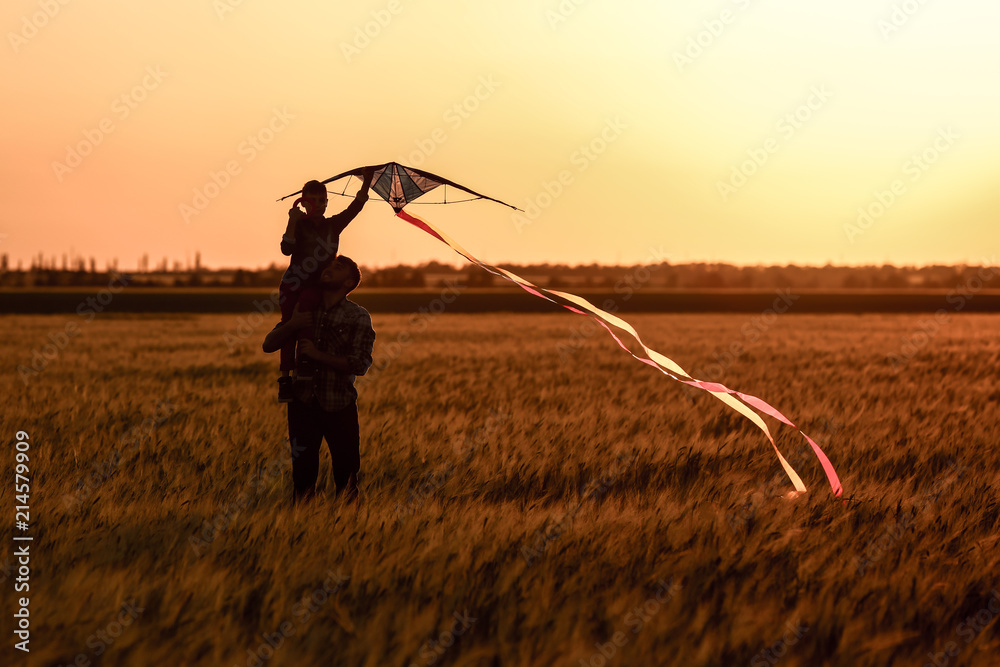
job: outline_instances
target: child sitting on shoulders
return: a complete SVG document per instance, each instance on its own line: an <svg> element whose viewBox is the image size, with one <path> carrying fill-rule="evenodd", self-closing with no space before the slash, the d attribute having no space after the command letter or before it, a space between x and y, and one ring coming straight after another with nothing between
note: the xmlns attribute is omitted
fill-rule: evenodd
<svg viewBox="0 0 1000 667"><path fill-rule="evenodd" d="M294 202L289 212L287 227L281 242L281 253L290 256L290 262L279 286L279 300L282 324L290 319L297 305L302 312L314 310L320 302L318 280L324 268L338 255L340 234L359 213L368 199L374 171L366 168L362 173L362 186L352 202L340 213L328 218L324 217L328 201L326 187L316 180L307 182L302 189L302 196ZM292 340L280 349L279 402L291 402L293 378L289 374L294 370L300 382L310 382L314 372L314 361L303 357L296 360L296 340ZM312 339L312 327L301 329L297 340ZM299 207L300 203L305 208L304 213Z"/></svg>

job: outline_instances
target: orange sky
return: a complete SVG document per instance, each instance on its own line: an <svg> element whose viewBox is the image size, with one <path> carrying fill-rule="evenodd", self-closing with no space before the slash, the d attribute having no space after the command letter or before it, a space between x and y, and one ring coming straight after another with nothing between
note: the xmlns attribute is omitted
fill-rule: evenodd
<svg viewBox="0 0 1000 667"><path fill-rule="evenodd" d="M986 1L846 0L836 3L759 0L677 3L580 0L493 3L457 2L271 3L221 0L149 5L119 1L10 0L2 11L7 50L0 64L5 85L0 251L27 264L37 252L118 258L121 268L134 268L142 254L183 260L198 251L207 267L285 264L278 248L289 202L274 202L312 178L322 179L355 166L395 160L425 169L526 209L525 218L489 201L413 208L488 262L639 263L664 254L672 262L708 260L738 263L994 263L1000 237L995 218L1000 147L1000 3ZM393 217L390 206L375 198L342 237L342 251L366 265L460 259L442 245ZM349 201L332 196L331 211Z"/></svg>

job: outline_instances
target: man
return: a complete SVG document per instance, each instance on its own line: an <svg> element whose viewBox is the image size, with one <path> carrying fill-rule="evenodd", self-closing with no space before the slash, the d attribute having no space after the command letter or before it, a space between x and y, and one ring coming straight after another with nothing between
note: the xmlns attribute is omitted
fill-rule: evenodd
<svg viewBox="0 0 1000 667"><path fill-rule="evenodd" d="M262 346L265 353L277 352L304 327L313 326L315 339L299 341L299 353L315 361L318 368L312 380L297 382L293 388L293 399L288 405L289 437L293 453L293 503L313 497L318 474L319 450L324 436L331 453L333 474L338 496L343 491L350 501L358 496L357 475L360 468L360 442L355 377L366 373L371 365L375 335L369 313L363 308L345 297L360 284L361 274L356 262L344 256L339 256L323 270L319 280L323 300L313 314L296 309L288 321L279 324L266 336Z"/></svg>
<svg viewBox="0 0 1000 667"><path fill-rule="evenodd" d="M279 288L279 300L283 323L290 318L296 304L301 300L303 310L313 310L319 299L318 278L327 262L338 255L340 234L360 212L369 198L368 192L374 175L372 168L366 167L362 173L362 185L350 205L340 213L328 218L324 217L328 203L327 189L321 182L314 180L307 182L302 189L302 196L291 206L286 231L281 240L281 253L290 256L288 268L283 275ZM299 355L296 365L296 342L293 338L282 347L280 354L279 402L291 402L293 379L289 372L297 369L297 375L312 378L314 361ZM312 338L312 331L307 327L299 331L299 338ZM299 209L300 203L306 211Z"/></svg>

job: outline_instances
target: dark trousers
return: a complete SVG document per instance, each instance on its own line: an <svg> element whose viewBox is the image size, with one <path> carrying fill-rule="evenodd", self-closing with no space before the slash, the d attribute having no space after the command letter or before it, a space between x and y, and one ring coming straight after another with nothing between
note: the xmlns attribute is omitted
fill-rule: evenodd
<svg viewBox="0 0 1000 667"><path fill-rule="evenodd" d="M357 403L352 403L340 411L327 412L316 405L294 400L288 404L289 439L292 451L293 467L294 501L313 495L318 474L319 454L322 441L325 437L331 455L333 476L338 493L347 485L349 477L360 470L360 442Z"/></svg>

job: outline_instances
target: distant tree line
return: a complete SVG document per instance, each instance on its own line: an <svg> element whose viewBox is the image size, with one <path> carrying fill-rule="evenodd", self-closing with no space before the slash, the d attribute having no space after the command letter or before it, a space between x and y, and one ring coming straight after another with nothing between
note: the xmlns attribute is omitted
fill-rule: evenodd
<svg viewBox="0 0 1000 667"><path fill-rule="evenodd" d="M543 287L612 290L638 289L644 287L663 289L764 289L787 288L827 290L852 289L952 289L972 278L981 267L940 265L919 267L885 265L879 266L737 266L721 263L699 263L671 264L664 262L653 265L624 265L504 264L505 268ZM107 262L103 271L97 271L95 260L67 259L57 266L54 258L46 262L40 255L28 268L12 268L6 254L0 256L0 287L63 287L104 285L113 274L128 273L132 287L207 287L274 288L280 281L284 269L276 264L262 269L204 269L197 254L193 265L183 266L177 261L169 268L165 259L153 270L143 256L136 271L119 271L117 261ZM437 262L429 262L415 266L403 265L375 268L362 267L364 288L435 288L455 284L473 288L511 287L510 283L473 265L458 267ZM999 281L992 280L990 286L1000 287Z"/></svg>

